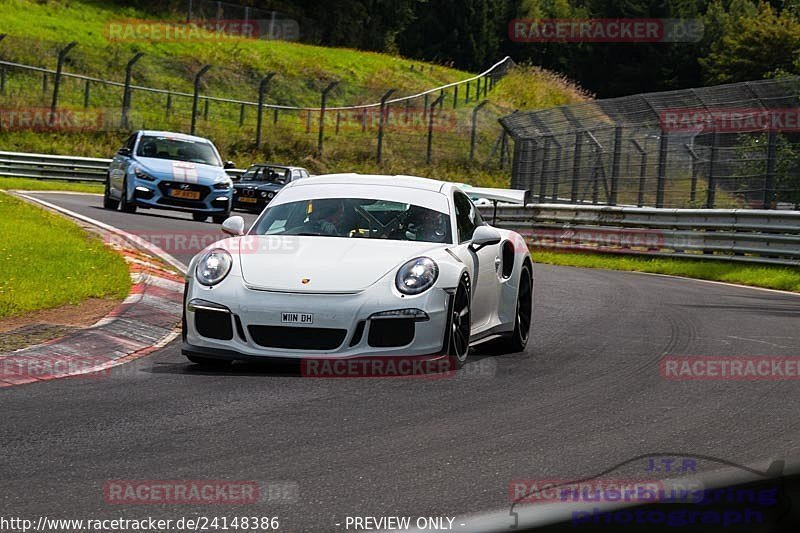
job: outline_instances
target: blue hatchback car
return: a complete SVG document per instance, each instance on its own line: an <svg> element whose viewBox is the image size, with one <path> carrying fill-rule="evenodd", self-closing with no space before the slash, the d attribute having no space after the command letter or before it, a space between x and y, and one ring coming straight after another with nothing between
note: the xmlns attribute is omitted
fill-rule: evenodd
<svg viewBox="0 0 800 533"><path fill-rule="evenodd" d="M126 212L135 212L137 207L165 209L191 212L194 220L205 221L210 215L215 223L222 223L229 215L232 205L233 183L224 170L235 167L232 162L223 162L215 146L208 139L178 133L141 130L131 135L113 158L109 168L104 194L104 208L109 209L120 209Z"/></svg>

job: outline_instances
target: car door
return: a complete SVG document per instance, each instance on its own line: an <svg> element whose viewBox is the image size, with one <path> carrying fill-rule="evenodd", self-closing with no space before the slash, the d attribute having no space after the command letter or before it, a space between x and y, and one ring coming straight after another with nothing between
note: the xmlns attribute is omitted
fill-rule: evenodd
<svg viewBox="0 0 800 533"><path fill-rule="evenodd" d="M475 228L485 224L478 210L467 196L462 191L455 191L453 199L455 209L456 227L459 245L455 250L460 259L473 267L471 308L472 320L472 335L478 333L490 326L490 322L496 313L499 300L499 292L497 270L500 260L500 251L499 244L485 246L476 251L469 245Z"/></svg>
<svg viewBox="0 0 800 533"><path fill-rule="evenodd" d="M113 158L109 168L109 175L111 188L115 192L114 197L120 197L119 193L122 189L123 183L128 166L131 159L134 154L133 151L135 147L137 136L136 132L127 139L121 148ZM127 149L130 155L123 154L123 149Z"/></svg>

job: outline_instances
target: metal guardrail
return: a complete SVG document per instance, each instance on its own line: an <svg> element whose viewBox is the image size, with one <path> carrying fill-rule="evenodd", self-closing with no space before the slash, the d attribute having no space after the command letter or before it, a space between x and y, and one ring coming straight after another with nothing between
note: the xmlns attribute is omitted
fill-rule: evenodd
<svg viewBox="0 0 800 533"><path fill-rule="evenodd" d="M742 261L748 262L800 266L800 211L725 209L669 209L558 204L535 204L526 206L498 206L496 223L498 227L512 229L523 235L533 249L547 249ZM0 152L0 177L11 177L102 182L105 178L110 159L7 152ZM243 169L228 169L227 173L233 177L241 176ZM493 206L480 208L489 219L493 216Z"/></svg>
<svg viewBox="0 0 800 533"><path fill-rule="evenodd" d="M88 181L101 182L105 180L111 159L22 153L0 151L0 177L12 177L72 181ZM244 169L227 169L226 173L233 178L240 177Z"/></svg>
<svg viewBox="0 0 800 533"><path fill-rule="evenodd" d="M783 265L800 266L800 211L724 209L669 209L548 204L536 204L523 207L498 207L496 225L519 232L533 249L543 249L726 260ZM488 218L492 217L492 208L482 208Z"/></svg>

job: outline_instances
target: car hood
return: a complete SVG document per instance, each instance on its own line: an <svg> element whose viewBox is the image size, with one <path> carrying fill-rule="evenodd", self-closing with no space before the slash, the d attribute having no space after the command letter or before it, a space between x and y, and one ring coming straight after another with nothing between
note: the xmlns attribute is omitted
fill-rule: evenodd
<svg viewBox="0 0 800 533"><path fill-rule="evenodd" d="M237 189L252 189L276 192L285 186L281 184L272 183L268 182L249 182L243 182L237 183L233 186Z"/></svg>
<svg viewBox="0 0 800 533"><path fill-rule="evenodd" d="M139 157L136 160L143 168L147 172L153 174L154 177L161 179L183 182L196 183L202 181L214 180L220 178L228 178L223 168L210 165L157 158Z"/></svg>
<svg viewBox="0 0 800 533"><path fill-rule="evenodd" d="M306 236L244 236L239 247L239 254L242 276L246 284L252 288L285 292L330 293L354 293L365 289L406 261L447 245L443 244L388 240Z"/></svg>

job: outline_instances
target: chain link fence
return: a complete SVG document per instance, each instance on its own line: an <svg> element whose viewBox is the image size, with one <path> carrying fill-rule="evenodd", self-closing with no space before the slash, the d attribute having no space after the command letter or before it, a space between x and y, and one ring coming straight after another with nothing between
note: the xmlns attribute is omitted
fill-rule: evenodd
<svg viewBox="0 0 800 533"><path fill-rule="evenodd" d="M495 168L508 164L509 154L498 119L512 110L487 101L492 88L514 64L508 57L476 76L421 92L392 87L392 79L381 80L385 84L367 86L341 79L303 78L293 74L249 71L217 64L209 66L179 58L126 53L115 47L97 48L8 36L0 40L0 130L72 131L50 121L84 116L83 124L73 119L75 129L117 131L156 129L194 133L214 139L222 148L247 149L268 147L273 152L316 157L322 155L352 161L406 161L481 165ZM436 67L411 63L409 68L432 70Z"/></svg>
<svg viewBox="0 0 800 533"><path fill-rule="evenodd" d="M514 141L512 187L529 189L532 201L685 208L723 207L799 209L800 201L800 78L792 77L600 100L537 111L511 114L501 119L501 123Z"/></svg>

